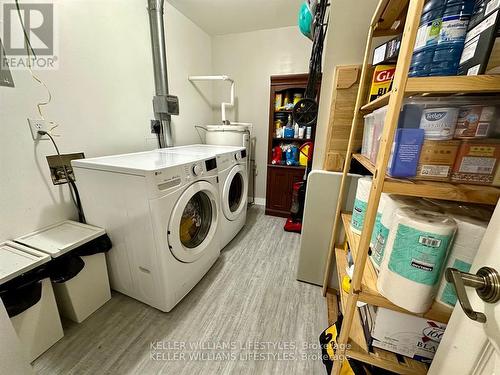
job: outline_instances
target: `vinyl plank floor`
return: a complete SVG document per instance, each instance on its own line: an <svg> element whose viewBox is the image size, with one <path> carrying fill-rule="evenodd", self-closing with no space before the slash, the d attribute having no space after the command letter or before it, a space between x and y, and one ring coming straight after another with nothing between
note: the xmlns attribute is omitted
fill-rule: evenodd
<svg viewBox="0 0 500 375"><path fill-rule="evenodd" d="M284 219L266 216L262 207L254 206L249 210L247 225L223 251L218 261L194 289L170 313L164 313L118 293L114 293L111 300L80 325L65 321L65 337L34 362L36 374L190 374L324 374L325 370L319 358L318 336L327 326L326 302L319 287L299 282L295 279L300 235L283 231Z"/></svg>

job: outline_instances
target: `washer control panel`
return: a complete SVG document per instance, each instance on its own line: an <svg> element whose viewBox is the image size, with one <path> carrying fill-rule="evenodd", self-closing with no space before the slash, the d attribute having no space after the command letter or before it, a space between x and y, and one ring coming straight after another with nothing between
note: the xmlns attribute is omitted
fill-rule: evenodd
<svg viewBox="0 0 500 375"><path fill-rule="evenodd" d="M195 177L198 177L202 175L204 171L203 166L200 164L194 164L191 169L192 173Z"/></svg>

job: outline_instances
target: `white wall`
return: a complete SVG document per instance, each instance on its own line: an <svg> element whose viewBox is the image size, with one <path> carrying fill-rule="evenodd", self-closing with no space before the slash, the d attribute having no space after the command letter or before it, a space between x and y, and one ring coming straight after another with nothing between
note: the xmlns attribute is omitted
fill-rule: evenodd
<svg viewBox="0 0 500 375"><path fill-rule="evenodd" d="M228 119L237 121L253 123L256 137L256 162L258 174L256 178L256 197L264 200L266 192L266 178L267 150L269 118L269 102L270 76L276 74L307 73L312 43L300 34L297 27L287 27L275 29L225 35L214 37L212 42L213 74L227 74L235 80L236 102L235 110L228 111ZM219 103L223 100L227 100L229 93L227 84L220 83L214 84L214 122L221 123Z"/></svg>
<svg viewBox="0 0 500 375"><path fill-rule="evenodd" d="M53 101L45 110L45 118L59 123L57 142L62 152L84 151L87 157L109 154L139 151L156 147L156 141L149 131L149 121L153 117L151 100L154 93L149 27L145 0L55 0L58 10L60 46L60 68L55 71L37 72L52 90ZM18 236L48 224L75 216L75 211L69 199L67 186L56 187L51 184L45 156L56 153L48 141L34 143L29 132L26 117L37 117L35 104L46 97L44 89L32 79L27 71L12 71L16 89L0 87L0 241ZM212 110L210 105L211 89L205 89L201 96L187 80L187 74L205 74L211 66L211 37L170 5L166 4L166 27L170 92L179 96L181 116L173 118L175 144L196 143L197 136L192 124L208 122L212 117Z"/></svg>
<svg viewBox="0 0 500 375"><path fill-rule="evenodd" d="M313 169L322 169L324 158L328 125L333 88L335 67L339 65L362 64L368 30L375 9L379 1L375 0L336 0L331 2L329 25L323 53L323 75L316 136L313 163Z"/></svg>

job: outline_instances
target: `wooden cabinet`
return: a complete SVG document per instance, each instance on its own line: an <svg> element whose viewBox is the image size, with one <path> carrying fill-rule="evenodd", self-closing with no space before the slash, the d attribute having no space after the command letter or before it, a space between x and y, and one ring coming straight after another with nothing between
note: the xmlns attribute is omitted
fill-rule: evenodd
<svg viewBox="0 0 500 375"><path fill-rule="evenodd" d="M282 138L276 137L276 127L275 122L278 118L285 119L291 114L291 110L284 109L276 110L275 105L275 100L276 94L281 94L283 99L287 96L292 102L294 94L299 94L304 95L308 80L308 74L295 74L291 75L272 76L270 82L270 97L268 139L268 154L267 175L266 198L266 214L275 216L288 217L292 201L293 183L302 181L305 173L305 166L298 166L280 165L272 164L273 156L273 148L278 147L282 145L286 146L292 144L299 147L306 142L310 142L314 143L315 135L315 126L311 126L311 139L305 139L305 133L303 139L289 138Z"/></svg>
<svg viewBox="0 0 500 375"><path fill-rule="evenodd" d="M266 214L269 215L287 217L289 214L292 200L293 184L296 182L302 181L305 172L304 168L282 166L268 165L267 170L267 181L266 204Z"/></svg>

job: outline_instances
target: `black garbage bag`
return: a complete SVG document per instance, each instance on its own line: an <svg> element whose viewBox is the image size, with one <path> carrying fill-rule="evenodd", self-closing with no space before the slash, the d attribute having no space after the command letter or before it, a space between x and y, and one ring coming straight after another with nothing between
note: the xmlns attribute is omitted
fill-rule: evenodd
<svg viewBox="0 0 500 375"><path fill-rule="evenodd" d="M9 317L10 318L17 316L39 302L42 296L42 280L48 277L48 271L46 267L40 267L36 269L21 275L10 281L0 286L0 298L3 302Z"/></svg>
<svg viewBox="0 0 500 375"><path fill-rule="evenodd" d="M78 247L73 253L80 256L88 256L93 255L99 253L103 253L107 252L112 248L112 244L110 239L107 234L103 234L103 235L84 244Z"/></svg>
<svg viewBox="0 0 500 375"><path fill-rule="evenodd" d="M84 268L85 264L84 260L79 256L75 254L71 253L70 254L59 257L52 260L49 264L49 273L51 281L55 283L62 283L67 281L77 276L80 271Z"/></svg>

